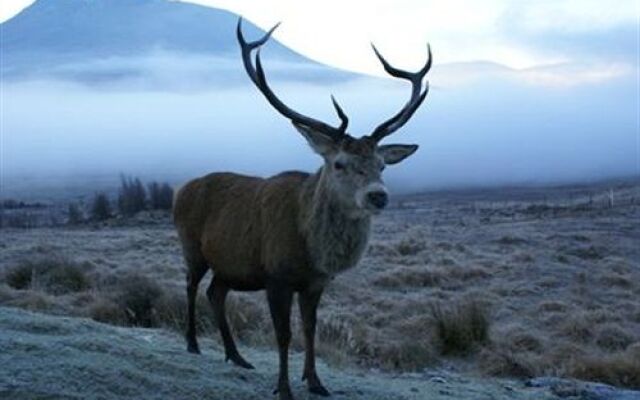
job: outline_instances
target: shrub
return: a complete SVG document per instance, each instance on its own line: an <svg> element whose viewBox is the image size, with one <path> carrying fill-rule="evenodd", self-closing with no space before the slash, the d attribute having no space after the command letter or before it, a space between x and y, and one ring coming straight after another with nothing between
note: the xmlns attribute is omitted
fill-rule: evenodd
<svg viewBox="0 0 640 400"><path fill-rule="evenodd" d="M111 217L111 207L109 199L107 195L103 191L95 194L91 207L90 212L90 216L92 220L97 221L103 221Z"/></svg>
<svg viewBox="0 0 640 400"><path fill-rule="evenodd" d="M121 185L118 197L118 208L121 214L125 216L131 216L145 209L146 201L146 192L144 187L139 178L127 177L121 174Z"/></svg>
<svg viewBox="0 0 640 400"><path fill-rule="evenodd" d="M80 209L77 204L73 203L71 203L68 207L68 218L67 223L70 225L76 225L81 223L84 221L84 217L81 210Z"/></svg>
<svg viewBox="0 0 640 400"><path fill-rule="evenodd" d="M466 355L477 347L477 345L487 342L489 335L489 319L485 308L475 301L465 301L454 305L450 305L444 306L440 303L434 304L431 309L431 314L436 326L437 339L439 344L441 354L449 354Z"/></svg>
<svg viewBox="0 0 640 400"><path fill-rule="evenodd" d="M151 182L148 186L150 208L157 210L169 210L172 208L173 194L173 190L169 184L165 183Z"/></svg>

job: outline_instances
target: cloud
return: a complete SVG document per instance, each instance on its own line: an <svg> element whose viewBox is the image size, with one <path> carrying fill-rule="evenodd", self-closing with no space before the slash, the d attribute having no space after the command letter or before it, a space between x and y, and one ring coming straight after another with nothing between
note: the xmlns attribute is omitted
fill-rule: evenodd
<svg viewBox="0 0 640 400"><path fill-rule="evenodd" d="M358 2L347 2L340 0L326 0L322 2L303 3L291 0L252 1L232 0L185 0L224 8L242 14L265 29L278 21L284 22L275 35L283 43L316 60L343 68L380 76L384 73L370 51L369 42L373 41L393 63L404 68L416 68L424 62L424 43L431 42L438 64L485 61L520 69L562 63L607 62L608 52L597 52L607 46L616 49L621 38L633 46L625 46L624 52L631 55L637 52L637 30L638 6L635 0L619 0L614 6L598 0L565 0L525 1L491 0L476 2L457 0L444 1L430 0L371 0L364 6Z"/></svg>
<svg viewBox="0 0 640 400"><path fill-rule="evenodd" d="M315 170L322 162L309 149L287 120L274 111L250 83L240 86L218 87L186 92L176 91L98 90L94 87L40 81L27 83L4 83L2 167L6 176L88 173L105 173L115 175L119 172L183 178L218 170L229 170L264 176L288 169ZM509 74L529 73L493 64L475 65L471 63L458 66L460 76L477 69L477 78L457 86L434 86L423 106L402 130L387 139L386 143L418 143L421 151L397 168L389 168L385 176L396 189L419 190L428 187L563 182L594 179L637 173L637 99L634 76L624 75L617 79L583 78L592 80L590 84L569 85L551 80L551 86L527 83L524 79L508 78ZM371 133L374 127L396 112L408 98L410 90L406 82L369 78L319 85L275 79L273 89L285 103L300 112L333 124L337 120L328 98L334 92L352 121L350 131L355 136ZM548 74L572 75L557 67Z"/></svg>
<svg viewBox="0 0 640 400"><path fill-rule="evenodd" d="M1 23L11 18L17 14L26 7L37 0L3 0L0 4L0 23Z"/></svg>
<svg viewBox="0 0 640 400"><path fill-rule="evenodd" d="M446 64L435 68L430 78L435 86L447 89L453 89L461 86L476 84L480 82L498 80L523 83L531 85L552 88L567 88L578 86L602 84L611 81L633 78L637 70L633 65L625 63L591 63L587 64L565 63L558 63L530 68L514 69L500 64L485 62L470 62Z"/></svg>
<svg viewBox="0 0 640 400"><path fill-rule="evenodd" d="M512 21L517 21L519 29L532 33L558 32L567 33L587 33L607 31L623 25L632 25L637 23L638 13L638 2L633 0L618 0L614 7L599 0L574 0L546 1L530 1L512 2L504 15Z"/></svg>
<svg viewBox="0 0 640 400"><path fill-rule="evenodd" d="M161 50L156 50L145 54L134 56L114 56L103 58L87 58L82 60L62 61L47 59L41 54L35 54L15 60L9 59L3 71L3 79L7 82L52 81L61 81L78 84L102 90L139 91L153 90L170 91L206 91L215 88L224 88L249 85L249 80L238 57L212 56L193 53L183 53ZM304 82L311 85L330 84L356 79L357 75L316 64L268 58L263 61L269 80L274 81Z"/></svg>
<svg viewBox="0 0 640 400"><path fill-rule="evenodd" d="M526 81L533 84L539 84L544 86L565 87L597 84L625 77L633 76L635 70L630 64L616 63L611 64L599 64L591 65L561 64L523 70L516 73Z"/></svg>

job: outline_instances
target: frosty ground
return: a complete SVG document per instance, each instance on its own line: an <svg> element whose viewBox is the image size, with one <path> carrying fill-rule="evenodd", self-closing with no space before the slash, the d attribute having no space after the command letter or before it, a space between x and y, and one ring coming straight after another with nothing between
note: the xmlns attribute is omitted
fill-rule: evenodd
<svg viewBox="0 0 640 400"><path fill-rule="evenodd" d="M245 352L257 369L248 371L223 362L223 350L209 339L204 341L204 352L201 356L185 353L182 338L168 332L149 329L119 328L97 323L86 319L54 317L6 308L0 308L0 344L3 350L0 354L0 397L10 399L121 399L125 398L148 399L270 399L276 377L274 352L252 350ZM358 371L329 369L324 363L320 363L319 370L336 399L459 399L463 398L486 399L555 399L546 389L525 388L521 383L504 380L475 380L451 375L405 374L395 375ZM295 379L293 389L298 399L318 398L307 393L301 382ZM301 371L301 354L294 354L291 371Z"/></svg>
<svg viewBox="0 0 640 400"><path fill-rule="evenodd" d="M458 398L526 398L531 393L550 393L523 388L524 379L548 375L601 381L630 388L640 387L640 187L636 180L572 186L434 192L397 198L390 208L375 222L371 245L360 266L334 279L319 306L318 351L323 361L322 374L335 395L347 398L372 398L374 392L385 398L434 398L451 395ZM204 356L194 363L185 350L179 333L184 321L184 269L177 239L167 214L147 213L131 219L69 227L0 230L0 304L51 314L84 317L117 325L155 326L166 330L128 330L75 319L56 319L4 309L2 330L5 365L16 364L9 390L24 390L19 379L33 379L25 365L50 370L52 383L62 379L45 361L59 358L58 367L77 358L78 373L87 372L107 394L110 381L99 376L120 376L122 389L153 396L155 386L191 397L192 389L216 398L216 391L237 388L240 398L266 398L271 392L276 364L273 333L263 293L233 293L228 304L230 322L240 342L240 352L259 368L256 372L240 371L222 362L218 349L218 339L205 298L199 298L200 338L210 338ZM128 377L113 369L96 371L81 354L86 347L95 359L105 357L105 366L125 356ZM55 357L48 358L38 342L36 320L58 327L44 333ZM72 288L67 279L56 283L48 272L57 268L75 272ZM294 370L299 371L301 337L294 317ZM475 323L474 314L481 314L485 334L457 334ZM187 378L160 383L173 367ZM93 334L95 343L117 343L119 351L90 347ZM64 345L83 339L72 328L86 329L86 344ZM70 374L66 379L72 389L84 378ZM141 296L126 303L130 290ZM305 396L302 384L297 384L297 397ZM520 381L495 381L495 377L516 378ZM456 395L458 388L468 395Z"/></svg>

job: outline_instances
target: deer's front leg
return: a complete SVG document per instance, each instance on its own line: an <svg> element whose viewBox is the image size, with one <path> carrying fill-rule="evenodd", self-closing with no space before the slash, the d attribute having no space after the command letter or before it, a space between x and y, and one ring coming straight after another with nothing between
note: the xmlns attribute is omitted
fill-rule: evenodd
<svg viewBox="0 0 640 400"><path fill-rule="evenodd" d="M322 294L323 288L310 288L300 293L298 299L303 327L305 342L305 362L304 367L303 380L307 379L308 388L310 392L324 396L330 396L329 392L322 384L316 372L315 363L315 336L317 313L317 307Z"/></svg>
<svg viewBox="0 0 640 400"><path fill-rule="evenodd" d="M288 349L291 337L290 320L291 307L293 295L293 290L285 283L276 281L267 283L267 296L278 345L280 366L278 383L276 391L278 392L280 400L293 400L289 383L288 368Z"/></svg>

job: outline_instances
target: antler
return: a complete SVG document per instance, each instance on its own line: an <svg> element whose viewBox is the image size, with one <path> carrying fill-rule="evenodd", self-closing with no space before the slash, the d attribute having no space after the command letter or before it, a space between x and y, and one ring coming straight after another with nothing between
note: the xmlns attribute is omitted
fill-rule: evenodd
<svg viewBox="0 0 640 400"><path fill-rule="evenodd" d="M426 82L424 91L422 91L422 83L423 79L431 67L432 61L431 47L427 44L428 52L428 59L425 65L417 72L413 73L398 69L390 65L379 52L372 43L372 47L377 57L382 64L386 72L395 77L409 80L412 84L412 91L410 99L400 111L391 118L378 126L370 136L377 142L394 132L405 124L409 120L425 99L429 90L428 82Z"/></svg>
<svg viewBox="0 0 640 400"><path fill-rule="evenodd" d="M242 18L240 18L237 27L237 36L242 52L242 58L246 72L260 91L266 98L271 105L282 115L294 122L322 132L336 141L340 140L345 136L346 129L348 125L348 118L333 96L331 96L333 105L341 121L340 127L336 128L325 123L298 113L284 104L272 91L267 84L265 75L260 58L260 46L267 42L273 32L280 24L279 22L267 32L261 39L251 42L246 42L241 30ZM255 49L257 49L255 60L255 69L251 60L251 52Z"/></svg>

